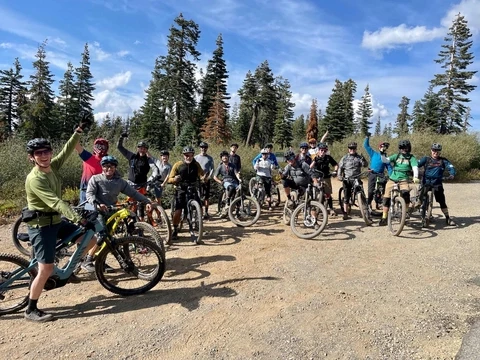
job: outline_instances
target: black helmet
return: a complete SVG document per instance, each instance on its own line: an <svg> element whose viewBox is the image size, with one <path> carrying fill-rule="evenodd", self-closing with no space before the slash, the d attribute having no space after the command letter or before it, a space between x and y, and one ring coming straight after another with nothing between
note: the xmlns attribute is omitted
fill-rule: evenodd
<svg viewBox="0 0 480 360"><path fill-rule="evenodd" d="M318 149L327 149L328 151L328 145L326 143L320 142L318 145Z"/></svg>
<svg viewBox="0 0 480 360"><path fill-rule="evenodd" d="M207 143L202 141L199 145L200 148L208 148L208 144Z"/></svg>
<svg viewBox="0 0 480 360"><path fill-rule="evenodd" d="M224 156L229 156L229 153L228 152L224 150L224 152L223 150L220 154L220 158L222 158Z"/></svg>
<svg viewBox="0 0 480 360"><path fill-rule="evenodd" d="M303 143L300 143L299 147L300 149L304 148L308 149L309 147L309 145L305 142L301 142Z"/></svg>
<svg viewBox="0 0 480 360"><path fill-rule="evenodd" d="M47 149L52 150L52 147L50 141L44 138L36 138L29 141L28 142L26 147L27 151L28 154L33 155L34 151L41 149Z"/></svg>
<svg viewBox="0 0 480 360"><path fill-rule="evenodd" d="M411 144L409 140L401 140L398 145L398 149L400 150L403 149L408 151L406 152L410 152L411 150Z"/></svg>
<svg viewBox="0 0 480 360"><path fill-rule="evenodd" d="M431 150L440 151L442 151L442 145L438 143L433 143L431 147Z"/></svg>
<svg viewBox="0 0 480 360"><path fill-rule="evenodd" d="M292 151L289 150L284 153L284 156L287 161L289 160L293 160L295 157L295 153Z"/></svg>
<svg viewBox="0 0 480 360"><path fill-rule="evenodd" d="M141 140L143 141L139 141L137 144L137 148L140 147L144 147L148 149L149 148L148 144L145 141Z"/></svg>
<svg viewBox="0 0 480 360"><path fill-rule="evenodd" d="M182 154L190 153L194 153L195 152L192 146L185 146L182 151Z"/></svg>
<svg viewBox="0 0 480 360"><path fill-rule="evenodd" d="M108 155L103 157L102 157L101 161L101 165L103 166L107 164L112 164L117 167L118 165L118 161L114 156Z"/></svg>
<svg viewBox="0 0 480 360"><path fill-rule="evenodd" d="M348 148L351 149L356 149L357 147L357 143L355 142L350 142L352 143L348 143Z"/></svg>
<svg viewBox="0 0 480 360"><path fill-rule="evenodd" d="M169 156L169 151L167 150L161 150L160 154L163 156Z"/></svg>

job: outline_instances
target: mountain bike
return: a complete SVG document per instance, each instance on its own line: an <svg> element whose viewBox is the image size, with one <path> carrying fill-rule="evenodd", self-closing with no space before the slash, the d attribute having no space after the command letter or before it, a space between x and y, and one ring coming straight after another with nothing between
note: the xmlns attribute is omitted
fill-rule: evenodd
<svg viewBox="0 0 480 360"><path fill-rule="evenodd" d="M195 183L180 182L180 183L176 185L177 191L183 191L186 195L186 204L182 211L181 219L178 227L179 231L181 230L183 221L187 222L192 241L199 245L202 241L203 231L203 223L202 208L200 204L200 198L199 181ZM172 208L172 219L175 211L175 199L173 199L171 204Z"/></svg>
<svg viewBox="0 0 480 360"><path fill-rule="evenodd" d="M345 214L345 208L344 204L346 203L348 208L347 215L351 212L351 206L355 206L359 208L363 219L366 225L370 226L373 222L368 207L364 189L360 178L369 172L364 172L359 175L343 179L342 186L339 190L339 202L341 209L342 213ZM350 199L345 199L345 188L347 182L353 183L352 187Z"/></svg>
<svg viewBox="0 0 480 360"><path fill-rule="evenodd" d="M299 203L303 200L303 197L305 193L305 188L301 187L297 190L298 189L291 189L290 194L290 199L293 204L290 208L288 205L288 198L285 202L283 212L283 221L285 225L289 225L290 223L293 210L298 207Z"/></svg>
<svg viewBox="0 0 480 360"><path fill-rule="evenodd" d="M412 182L405 180L400 181L395 181L390 194L390 204L388 216L388 226L391 233L395 236L399 236L403 229L407 219L417 208L415 207L416 199L418 195L418 189ZM407 206L404 195L413 191L413 195L410 195L410 202ZM401 190L400 185L406 182L408 186L408 190Z"/></svg>
<svg viewBox="0 0 480 360"><path fill-rule="evenodd" d="M421 204L420 212L422 221L422 227L428 227L433 219L432 213L433 209L434 192L439 185L433 185L430 183L424 183L420 191L423 195L423 200ZM443 180L448 180L448 177L443 177Z"/></svg>
<svg viewBox="0 0 480 360"><path fill-rule="evenodd" d="M293 233L298 237L305 239L311 239L320 234L324 229L327 224L328 220L327 210L323 204L316 200L319 195L319 189L311 183L309 183L305 192L304 201L302 202L293 210L290 221L290 226Z"/></svg>
<svg viewBox="0 0 480 360"><path fill-rule="evenodd" d="M231 221L238 226L247 227L255 224L258 220L260 216L261 211L259 202L255 198L251 196L245 196L243 188L241 181L237 187L235 197L231 201L230 205L228 208L228 215Z"/></svg>
<svg viewBox="0 0 480 360"><path fill-rule="evenodd" d="M95 271L97 279L104 288L118 295L127 296L141 294L153 288L162 279L164 272L164 259L161 248L151 241L142 237L131 236L116 238L107 235L97 240L102 243L102 248L95 262ZM0 315L11 313L26 307L28 303L29 288L31 283L37 274L37 261L34 257L30 262L16 255L3 253L0 256ZM63 286L67 283L80 262L85 251L95 233L105 232L104 227L98 217L99 213L95 211L78 210L82 217L88 220L87 227L81 227L56 245L56 251L71 247L75 249L68 261L63 267L54 266L54 271L45 284L44 289L49 290ZM106 266L113 268L112 272L104 271ZM82 238L77 245L76 241Z"/></svg>
<svg viewBox="0 0 480 360"><path fill-rule="evenodd" d="M383 196L385 189L386 182L387 182L389 178L388 175L380 174L376 174L376 179L374 193L374 199L376 206L376 210L382 210L383 208Z"/></svg>
<svg viewBox="0 0 480 360"><path fill-rule="evenodd" d="M327 195L325 191L326 184L325 181L325 176L323 172L315 169L311 169L312 174L317 177L317 183L318 183L317 187L318 191L317 200L324 205L327 209L329 208L328 201L331 196L331 194ZM334 178L337 174L336 172L332 172L329 175ZM333 214L334 216L337 214Z"/></svg>
<svg viewBox="0 0 480 360"><path fill-rule="evenodd" d="M259 177L252 177L249 182L249 191L251 196L255 197L262 207L265 196L265 191L263 183ZM272 176L271 183L271 201L272 207L279 206L281 199L280 195L280 191L278 187L278 179L281 176L277 174Z"/></svg>

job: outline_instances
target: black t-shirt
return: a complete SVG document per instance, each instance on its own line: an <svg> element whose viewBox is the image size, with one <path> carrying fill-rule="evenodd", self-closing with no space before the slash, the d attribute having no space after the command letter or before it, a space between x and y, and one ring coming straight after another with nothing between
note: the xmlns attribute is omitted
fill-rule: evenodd
<svg viewBox="0 0 480 360"><path fill-rule="evenodd" d="M324 174L324 178L330 178L330 165L332 166L336 166L338 165L336 161L329 155L323 155L325 156L321 157L316 156L313 161L315 162L314 169L315 169L322 172Z"/></svg>

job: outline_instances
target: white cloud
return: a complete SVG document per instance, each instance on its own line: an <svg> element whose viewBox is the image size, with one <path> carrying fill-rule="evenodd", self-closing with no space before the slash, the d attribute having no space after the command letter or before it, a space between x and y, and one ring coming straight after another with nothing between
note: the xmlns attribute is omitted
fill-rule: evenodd
<svg viewBox="0 0 480 360"><path fill-rule="evenodd" d="M127 55L131 53L127 50L120 50L122 51L118 51L116 54L118 55L116 56L123 57Z"/></svg>
<svg viewBox="0 0 480 360"><path fill-rule="evenodd" d="M448 28L452 25L452 21L454 20L458 13L460 13L465 17L468 22L468 26L473 34L478 34L480 31L480 0L463 0L458 4L454 5L448 12L445 17L441 20L441 24L446 28Z"/></svg>
<svg viewBox="0 0 480 360"><path fill-rule="evenodd" d="M0 44L0 47L4 49L11 49L13 46L14 45L10 43L6 43L4 42Z"/></svg>
<svg viewBox="0 0 480 360"><path fill-rule="evenodd" d="M428 29L424 26L408 27L404 24L402 24L396 27L384 27L374 32L364 31L362 42L362 47L374 50L378 49L393 48L402 45L428 41L441 37L445 35L445 29L439 28Z"/></svg>
<svg viewBox="0 0 480 360"><path fill-rule="evenodd" d="M134 40L136 41L132 44L137 45L142 44L142 42L138 40Z"/></svg>
<svg viewBox="0 0 480 360"><path fill-rule="evenodd" d="M132 114L134 110L138 110L143 105L144 99L140 95L131 93L125 94L109 89L94 94L95 99L92 105L95 110L95 118L103 119L106 113L112 115L125 117Z"/></svg>
<svg viewBox="0 0 480 360"><path fill-rule="evenodd" d="M126 85L130 80L132 75L131 71L127 71L125 72L119 73L114 75L114 76L100 80L97 84L99 87L104 88L110 90Z"/></svg>
<svg viewBox="0 0 480 360"><path fill-rule="evenodd" d="M95 42L92 43L90 47L92 53L97 61L103 61L107 59L112 55L106 52L101 48L99 43L95 41Z"/></svg>

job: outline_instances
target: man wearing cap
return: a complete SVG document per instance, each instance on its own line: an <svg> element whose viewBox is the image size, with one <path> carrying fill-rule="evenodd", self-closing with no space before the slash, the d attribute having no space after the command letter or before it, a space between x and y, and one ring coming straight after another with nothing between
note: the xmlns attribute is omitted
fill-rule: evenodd
<svg viewBox="0 0 480 360"><path fill-rule="evenodd" d="M210 215L208 213L210 193L210 180L212 176L214 169L214 162L213 157L207 154L208 148L208 144L202 141L199 146L200 148L200 154L196 155L194 158L200 165L206 175L205 181L201 184L204 201L205 210L204 213L204 218L205 220L210 218Z"/></svg>

